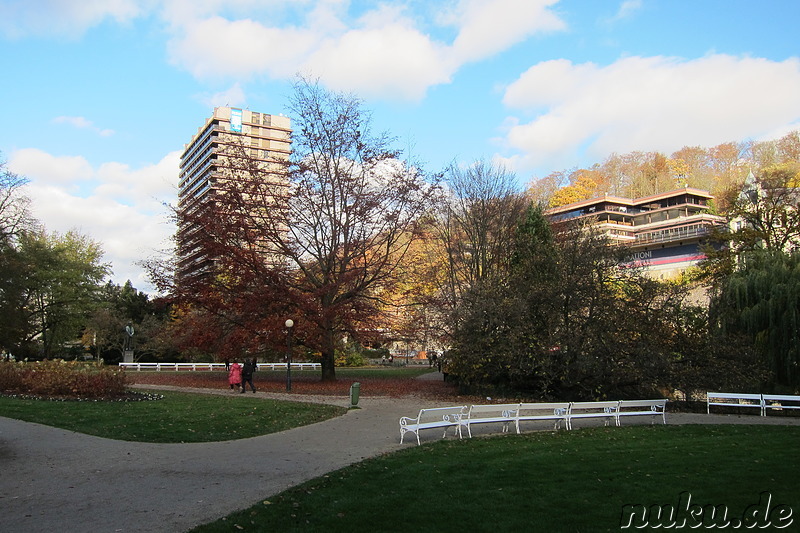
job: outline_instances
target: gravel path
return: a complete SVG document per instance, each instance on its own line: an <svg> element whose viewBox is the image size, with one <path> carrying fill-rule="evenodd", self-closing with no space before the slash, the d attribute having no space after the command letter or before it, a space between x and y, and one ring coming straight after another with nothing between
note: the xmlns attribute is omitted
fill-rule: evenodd
<svg viewBox="0 0 800 533"><path fill-rule="evenodd" d="M190 444L158 444L123 442L90 436L36 424L0 417L0 531L7 532L180 532L250 506L290 487L361 460L412 445L399 443L398 419L405 415L414 415L422 406L435 406L428 400L361 397L359 409L349 410L343 417L270 435L233 441ZM697 423L800 424L800 417L721 416L717 415L668 413L669 424ZM319 402L347 406L350 399L259 393L255 397ZM435 440L442 435L427 431L422 440Z"/></svg>

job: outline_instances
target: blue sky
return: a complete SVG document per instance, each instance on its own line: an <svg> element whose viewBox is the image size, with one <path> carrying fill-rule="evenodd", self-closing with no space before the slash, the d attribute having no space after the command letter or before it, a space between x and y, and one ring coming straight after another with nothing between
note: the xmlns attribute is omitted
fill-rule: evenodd
<svg viewBox="0 0 800 533"><path fill-rule="evenodd" d="M76 229L101 243L119 284L130 278L138 289L151 290L137 261L167 247L173 230L163 204L175 201L179 152L216 105L230 105L273 114L282 114L296 73L318 77L329 88L358 94L372 112L376 129L388 131L432 172L454 161L467 164L479 158L494 159L515 171L522 186L551 172L600 162L611 154L637 150L671 152L687 145L713 146L723 142L774 139L800 127L800 41L797 36L800 2L793 0L419 0L377 2L333 0L0 0L0 64L4 127L0 129L0 157L31 182L27 188L36 215L51 232Z"/></svg>

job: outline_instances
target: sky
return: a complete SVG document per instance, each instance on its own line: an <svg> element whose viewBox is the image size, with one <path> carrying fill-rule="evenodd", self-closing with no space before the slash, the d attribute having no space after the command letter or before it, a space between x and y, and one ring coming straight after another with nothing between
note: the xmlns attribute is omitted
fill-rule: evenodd
<svg viewBox="0 0 800 533"><path fill-rule="evenodd" d="M287 114L287 99L298 74L318 80L329 89L357 95L372 114L373 128L397 137L397 146L431 172L484 159L503 164L517 175L521 187L550 173L599 163L613 153L656 150L667 155L684 146L711 147L724 142L775 139L800 128L800 2L794 0L367 0L0 0L0 57L2 116L0 158L14 172L25 177L34 215L52 232L78 231L101 244L117 284L130 280L137 289L153 292L140 262L169 249L174 231L167 206L176 202L180 151L217 106L240 107L267 114Z"/></svg>

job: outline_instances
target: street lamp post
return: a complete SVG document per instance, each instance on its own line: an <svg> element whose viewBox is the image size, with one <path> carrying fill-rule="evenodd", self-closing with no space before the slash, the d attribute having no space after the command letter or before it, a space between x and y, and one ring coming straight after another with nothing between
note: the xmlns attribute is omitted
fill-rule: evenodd
<svg viewBox="0 0 800 533"><path fill-rule="evenodd" d="M287 372L286 391L291 393L291 374L292 352L292 328L294 324L293 319L288 319L284 322L287 329L287 345L288 349L287 358Z"/></svg>

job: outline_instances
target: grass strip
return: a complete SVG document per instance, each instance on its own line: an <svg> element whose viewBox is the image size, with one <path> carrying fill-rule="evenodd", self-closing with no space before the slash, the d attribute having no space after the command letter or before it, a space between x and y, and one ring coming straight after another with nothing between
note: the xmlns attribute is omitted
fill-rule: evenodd
<svg viewBox="0 0 800 533"><path fill-rule="evenodd" d="M347 409L338 406L273 400L244 395L222 396L158 391L164 399L152 401L118 402L94 401L54 401L0 397L0 416L38 423L78 432L117 440L160 443L180 443L209 442L240 439L273 433L326 420L343 414Z"/></svg>
<svg viewBox="0 0 800 533"><path fill-rule="evenodd" d="M659 518L652 514L659 509L679 508L687 495L704 510L705 528L741 519L748 507L760 503L762 491L770 493L772 509L781 504L793 510L795 525L800 518L800 486L797 482L800 460L796 451L800 428L781 426L710 426L688 425L582 429L569 432L545 432L460 440L444 440L368 460L316 479L218 521L196 528L193 533L214 533L234 531L373 532L406 530L448 532L547 531L570 532L620 531L626 505L639 505L648 512L649 527L657 526ZM666 514L662 514L662 529L668 524ZM716 516L711 518L709 505L715 507Z"/></svg>

